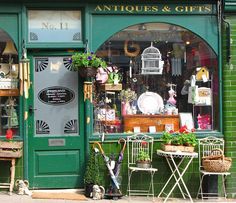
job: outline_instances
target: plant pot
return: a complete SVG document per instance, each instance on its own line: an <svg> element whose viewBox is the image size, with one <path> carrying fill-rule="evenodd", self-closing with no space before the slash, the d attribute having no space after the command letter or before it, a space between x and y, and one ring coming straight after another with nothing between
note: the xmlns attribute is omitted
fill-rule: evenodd
<svg viewBox="0 0 236 203"><path fill-rule="evenodd" d="M95 77L97 73L97 68L93 67L80 67L79 66L78 71L81 77L85 78L88 77Z"/></svg>
<svg viewBox="0 0 236 203"><path fill-rule="evenodd" d="M85 196L88 197L92 197L93 185L95 184L85 184Z"/></svg>
<svg viewBox="0 0 236 203"><path fill-rule="evenodd" d="M137 167L142 168L150 168L151 166L151 162L149 161L137 161L136 164Z"/></svg>

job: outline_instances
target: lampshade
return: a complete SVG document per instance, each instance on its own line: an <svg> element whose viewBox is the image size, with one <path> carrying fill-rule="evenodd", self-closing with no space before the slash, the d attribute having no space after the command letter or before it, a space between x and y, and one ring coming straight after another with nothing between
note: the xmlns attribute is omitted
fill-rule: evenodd
<svg viewBox="0 0 236 203"><path fill-rule="evenodd" d="M18 54L13 43L11 42L13 41L7 41L6 46L2 54L3 55L11 55L9 54L13 55L17 55Z"/></svg>

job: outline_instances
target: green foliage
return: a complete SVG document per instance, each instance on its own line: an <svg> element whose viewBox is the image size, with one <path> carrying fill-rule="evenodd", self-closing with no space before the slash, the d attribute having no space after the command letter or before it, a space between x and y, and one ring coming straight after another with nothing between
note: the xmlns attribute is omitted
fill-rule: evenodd
<svg viewBox="0 0 236 203"><path fill-rule="evenodd" d="M95 151L92 149L91 148L90 155L87 165L84 177L84 180L85 184L95 184L100 185L101 183L101 178L99 174L99 165L96 155Z"/></svg>
<svg viewBox="0 0 236 203"><path fill-rule="evenodd" d="M142 161L150 161L150 157L148 153L142 150L140 151L139 152L137 158L136 162L137 161L139 162Z"/></svg>
<svg viewBox="0 0 236 203"><path fill-rule="evenodd" d="M75 53L72 57L72 63L74 67L74 69L77 69L81 67L91 67L100 68L98 67L106 68L107 66L106 62L102 59L96 56L93 52L89 53L85 53L79 52L80 53Z"/></svg>
<svg viewBox="0 0 236 203"><path fill-rule="evenodd" d="M173 139L173 136L171 132L164 131L161 137L161 141L162 140L164 144L171 144Z"/></svg>
<svg viewBox="0 0 236 203"><path fill-rule="evenodd" d="M197 139L195 134L195 130L194 129L188 130L186 126L182 126L179 130L180 131L175 132L171 131L164 131L161 137L161 139L165 145L166 144L179 145L193 146L193 147L197 145Z"/></svg>

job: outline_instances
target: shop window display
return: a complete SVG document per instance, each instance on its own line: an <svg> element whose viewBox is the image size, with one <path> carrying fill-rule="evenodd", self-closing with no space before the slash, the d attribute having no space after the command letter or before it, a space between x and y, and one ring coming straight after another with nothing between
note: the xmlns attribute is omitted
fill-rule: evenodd
<svg viewBox="0 0 236 203"><path fill-rule="evenodd" d="M0 116L1 114L0 121L0 136L10 140L13 139L13 136L19 135L19 121L18 117L19 109L19 104L18 73L18 54L15 47L13 42L10 39L5 32L2 31L0 35L2 40L3 40L0 44L0 50L2 50L0 53ZM8 39L5 41L2 39Z"/></svg>
<svg viewBox="0 0 236 203"><path fill-rule="evenodd" d="M129 27L115 34L109 39L97 50L96 54L106 60L110 68L100 71L95 81L94 114L94 133L108 133L137 132L149 132L154 133L166 130L178 130L181 125L186 125L180 120L179 113L191 113L191 117L195 129L200 131L211 130L218 130L219 113L218 110L218 71L217 56L208 44L202 39L195 34L179 26L161 23L147 23L145 24L140 24ZM120 97L125 92L127 97L135 96L134 98L125 100ZM114 75L117 75L117 80L114 80Z"/></svg>

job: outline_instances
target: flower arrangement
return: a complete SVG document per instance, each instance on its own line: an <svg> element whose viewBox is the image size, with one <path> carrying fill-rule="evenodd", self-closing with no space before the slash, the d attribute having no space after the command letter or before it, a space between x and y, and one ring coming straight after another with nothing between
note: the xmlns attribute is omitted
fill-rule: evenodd
<svg viewBox="0 0 236 203"><path fill-rule="evenodd" d="M137 99L137 94L134 92L136 91L134 91L129 88L125 90L121 90L121 91L118 98L123 102L131 102Z"/></svg>
<svg viewBox="0 0 236 203"><path fill-rule="evenodd" d="M75 69L79 69L81 67L89 67L100 68L98 67L106 68L107 66L106 62L101 58L98 57L92 52L85 53L79 52L73 55L71 59L72 59L72 63Z"/></svg>
<svg viewBox="0 0 236 203"><path fill-rule="evenodd" d="M195 133L195 129L193 129L189 130L186 125L184 125L176 132L172 131L174 130L168 131L164 131L161 137L161 141L162 140L164 144L178 145L191 146L195 147L197 144L197 139Z"/></svg>

